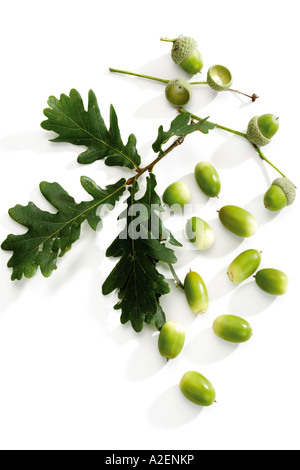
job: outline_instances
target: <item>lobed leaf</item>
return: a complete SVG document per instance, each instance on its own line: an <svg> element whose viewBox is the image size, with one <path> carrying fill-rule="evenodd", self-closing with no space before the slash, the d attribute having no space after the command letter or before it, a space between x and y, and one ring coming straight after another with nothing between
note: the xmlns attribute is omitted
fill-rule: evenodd
<svg viewBox="0 0 300 470"><path fill-rule="evenodd" d="M32 201L26 206L17 205L8 211L11 218L28 229L26 233L19 235L8 235L7 239L2 243L1 248L7 251L12 251L13 255L8 262L8 267L13 269L11 280L20 280L23 275L28 278L33 277L39 267L44 277L49 277L56 268L57 259L71 249L73 243L79 239L82 223L87 220L92 229L96 230L101 220L99 209L103 204L109 208L113 207L125 190L126 180L122 179L113 185L109 185L104 189L98 187L94 181L87 177L81 177L81 183L84 189L92 196L92 200L78 203L57 183L41 182L40 191L48 202L58 211L54 214L39 209Z"/></svg>
<svg viewBox="0 0 300 470"><path fill-rule="evenodd" d="M77 90L71 89L69 96L62 94L59 100L52 95L48 101L49 108L44 109L44 115L48 118L40 124L43 129L56 132L59 136L51 140L53 142L66 142L76 145L82 145L87 147L87 150L78 156L78 162L84 164L89 164L101 159L105 159L106 165L127 167L131 169L138 168L140 164L141 160L136 147L136 137L131 133L125 146L122 140L119 128L117 115L112 105L110 109L110 128L108 129L101 115L96 96L92 90L89 91L88 98L88 109L85 111L82 98Z"/></svg>
<svg viewBox="0 0 300 470"><path fill-rule="evenodd" d="M154 174L150 174L147 180L147 188L142 198L134 199L139 187L135 179L130 192L130 196L127 201L127 208L126 215L122 213L126 218L126 225L123 230L107 249L106 256L120 257L120 259L103 284L102 289L103 294L107 295L118 289L119 301L115 306L115 310L121 310L121 324L130 321L135 331L141 332L144 322L155 325L159 330L165 322L165 315L159 303L159 297L170 292L170 288L163 275L157 271L156 266L159 261L170 263L176 263L177 259L173 251L164 244L168 240L175 245L181 246L163 225L160 218L154 219L154 227L152 223L155 209L161 209L161 202L155 191L156 181ZM136 205L144 207L146 216L139 219L137 214L133 215L131 209ZM139 236L134 236L130 228L133 224Z"/></svg>
<svg viewBox="0 0 300 470"><path fill-rule="evenodd" d="M191 115L187 113L179 114L171 123L169 131L164 131L163 126L160 126L158 132L158 136L152 147L155 153L162 152L162 146L171 138L175 136L180 137L190 134L196 131L200 131L206 135L209 131L209 130L214 129L216 125L207 121L208 117L196 123L190 123Z"/></svg>

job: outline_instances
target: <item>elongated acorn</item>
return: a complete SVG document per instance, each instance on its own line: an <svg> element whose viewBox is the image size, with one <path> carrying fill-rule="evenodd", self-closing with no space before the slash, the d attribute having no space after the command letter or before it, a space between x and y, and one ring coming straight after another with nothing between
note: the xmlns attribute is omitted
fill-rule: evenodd
<svg viewBox="0 0 300 470"><path fill-rule="evenodd" d="M175 205L179 205L182 207L190 201L191 195L190 189L186 183L182 181L178 181L178 182L173 183L167 187L163 194L162 198L164 203L168 205L170 207Z"/></svg>
<svg viewBox="0 0 300 470"><path fill-rule="evenodd" d="M201 276L197 272L190 271L185 278L184 285L184 289L187 301L191 308L194 313L199 314L206 312L209 306L209 298L206 286Z"/></svg>
<svg viewBox="0 0 300 470"><path fill-rule="evenodd" d="M198 250L204 251L210 248L214 244L215 237L214 233L209 224L202 219L198 217L193 217L189 219L186 225L186 234L188 238L194 245Z"/></svg>
<svg viewBox="0 0 300 470"><path fill-rule="evenodd" d="M286 294L288 288L289 280L287 275L283 272L279 270L275 269L262 269L256 274L255 279L258 286L264 291L271 295L278 296Z"/></svg>
<svg viewBox="0 0 300 470"><path fill-rule="evenodd" d="M173 321L169 321L164 324L160 332L158 340L158 348L161 355L169 360L175 358L179 355L183 348L185 340L185 332L183 326L178 322Z"/></svg>
<svg viewBox="0 0 300 470"><path fill-rule="evenodd" d="M195 75L201 71L203 67L203 60L198 48L197 42L193 38L186 36L180 36L176 39L161 38L161 41L169 42L173 43L171 54L173 61L178 65L186 72L191 75Z"/></svg>
<svg viewBox="0 0 300 470"><path fill-rule="evenodd" d="M167 84L165 90L165 96L169 103L177 107L185 106L190 100L192 96L192 88L188 81L181 78L175 78L177 79L170 80Z"/></svg>
<svg viewBox="0 0 300 470"><path fill-rule="evenodd" d="M275 115L271 114L265 114L265 115L253 117L248 124L247 133L248 140L252 143L258 146L263 146L268 145L271 141L272 137L276 134L279 128L279 119Z"/></svg>
<svg viewBox="0 0 300 470"><path fill-rule="evenodd" d="M213 330L216 335L222 339L229 342L234 343L243 343L249 341L253 333L252 328L248 322L242 318L237 316L231 315L224 315L217 317L213 324Z"/></svg>
<svg viewBox="0 0 300 470"><path fill-rule="evenodd" d="M221 181L218 173L214 166L209 163L204 161L197 164L194 171L195 177L198 184L200 188L208 197L212 198L216 197L220 194L221 188Z"/></svg>
<svg viewBox="0 0 300 470"><path fill-rule="evenodd" d="M190 371L185 373L180 382L179 386L181 391L186 398L193 403L199 406L207 407L212 405L215 401L216 395L215 389L208 379L198 372L194 371Z"/></svg>
<svg viewBox="0 0 300 470"><path fill-rule="evenodd" d="M240 283L244 281L254 274L257 270L261 263L261 254L259 251L252 249L245 251L235 258L229 266L227 274L230 280L234 283Z"/></svg>
<svg viewBox="0 0 300 470"><path fill-rule="evenodd" d="M257 229L257 222L254 216L250 213L244 209L233 205L229 205L223 207L219 212L219 218L222 223L228 230L237 235L241 237L247 238L253 236Z"/></svg>
<svg viewBox="0 0 300 470"><path fill-rule="evenodd" d="M227 67L220 65L214 65L209 68L207 75L207 82L210 87L216 91L220 92L228 90L231 87L232 83L232 77L231 73Z"/></svg>
<svg viewBox="0 0 300 470"><path fill-rule="evenodd" d="M266 193L264 197L264 201L265 207L269 210L274 212L282 209L293 204L295 200L296 196L296 187L288 178L284 177L279 177L273 181L272 185Z"/></svg>

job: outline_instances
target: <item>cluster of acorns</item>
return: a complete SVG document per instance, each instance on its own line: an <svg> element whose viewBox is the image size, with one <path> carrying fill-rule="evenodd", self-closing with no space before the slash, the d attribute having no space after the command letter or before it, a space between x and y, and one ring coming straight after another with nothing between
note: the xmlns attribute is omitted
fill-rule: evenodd
<svg viewBox="0 0 300 470"><path fill-rule="evenodd" d="M163 41L170 41L174 43L171 53L173 61L180 66L183 70L192 75L200 72L203 67L203 61L196 42L194 39L186 36L181 36L175 40L170 40L162 38ZM247 133L247 137L250 142L258 147L268 145L279 129L279 120L274 114L265 114L261 116L254 116L248 124ZM294 184L286 177L282 177L276 179L264 197L265 207L271 211L277 211L292 204L296 197L296 189ZM167 84L166 91L166 96L169 102L177 106L183 106L191 99L191 85L183 79L175 79ZM207 75L207 84L214 90L219 92L228 90L232 84L232 76L230 71L225 67L221 65L214 65L209 68ZM202 174L206 172L211 172L208 188L209 192L205 194L211 197L215 197L214 191L219 190L219 180L215 170L207 165L206 168L202 168L200 164L196 177L199 184L205 192L205 179L202 178ZM188 94L188 101L182 104L179 94ZM258 97L256 95L252 95L253 101ZM209 193L213 188L213 194Z"/></svg>
<svg viewBox="0 0 300 470"><path fill-rule="evenodd" d="M209 406L214 403L216 395L215 389L208 379L198 372L189 370L182 378L180 382L180 388L183 394L191 401L200 406ZM233 343L244 343L250 340L253 334L251 325L243 318L232 315L221 315L215 319L212 327L215 334L223 340ZM219 219L227 229L236 235L245 238L251 237L257 231L257 222L254 216L244 209L236 206L225 206L219 212ZM179 322L169 321L161 329L158 340L158 347L160 354L168 360L176 358L182 350L185 342L185 330ZM183 286L187 301L193 312L199 314L206 312L209 307L209 296L204 280L197 272L190 271L185 278ZM261 263L261 252L254 249L249 249L238 255L229 266L227 274L232 283L241 283L250 278L258 269ZM283 295L287 292L289 280L287 275L281 271L273 268L259 270L254 277L257 285L264 291L275 296ZM203 251L208 249L213 245L215 238L213 231L207 222L198 217L193 217L187 221L185 230L188 238L198 250ZM196 165L194 173L196 181L203 192L209 197L218 197L221 190L221 181L216 169L209 162L201 162ZM163 202L171 207L182 207L189 202L191 194L186 182L179 181L168 186L163 194Z"/></svg>
<svg viewBox="0 0 300 470"><path fill-rule="evenodd" d="M230 70L222 65L213 65L208 69L206 82L189 82L182 78L167 80L131 72L110 68L111 72L123 73L165 83L165 96L169 103L177 107L184 107L192 99L192 85L206 85L218 92L229 90L250 97L253 102L259 97L255 94L249 96L231 88L233 80ZM173 43L171 57L187 74L194 75L202 71L203 60L196 41L189 36L181 36L175 39L160 38L164 41ZM213 385L199 372L189 371L180 380L180 390L192 402L201 406L209 406L214 403L216 395ZM219 218L224 227L236 235L244 238L251 237L257 231L257 222L254 216L244 209L236 206L224 206L219 212ZM245 319L232 315L220 315L213 323L213 332L223 340L234 343L243 343L251 339L253 333L250 325ZM252 117L248 125L245 136L256 148L269 144L279 129L279 119L273 114ZM185 330L179 322L167 321L161 329L158 340L159 353L168 360L176 358L182 350L185 342ZM265 207L271 211L278 211L294 202L296 195L295 185L283 175L274 181L264 197ZM190 271L182 284L188 304L196 314L205 312L209 306L209 298L206 286L202 278L198 273ZM228 269L228 277L234 283L240 283L251 277L258 269L261 263L261 253L253 248L242 253L232 261ZM288 287L288 278L286 274L276 269L262 269L254 276L257 285L265 292L276 296L286 294ZM213 245L215 237L211 227L199 217L193 217L186 223L186 235L198 250L207 250ZM210 198L217 197L221 190L221 182L217 171L209 162L200 162L195 169L195 178L202 191ZM185 182L179 181L168 186L163 195L163 202L170 206L178 205L182 207L189 202L191 195L190 190Z"/></svg>
<svg viewBox="0 0 300 470"><path fill-rule="evenodd" d="M207 84L214 90L218 92L229 90L232 84L232 75L228 68L222 65L213 65L208 69L206 82L190 82L181 78L177 78L170 80L166 80L141 74L110 68L111 72L123 73L166 83L165 94L168 101L173 105L177 107L183 107L190 101L192 94L192 89L191 85L203 84ZM180 36L176 39L171 39L161 38L162 41L172 42L173 46L171 52L171 56L174 62L180 66L185 72L193 76L201 71L203 67L203 60L196 41L192 38L188 36ZM248 124L246 136L250 143L258 147L268 145L279 129L279 119L273 114L265 114L260 116L254 116ZM273 182L271 187L266 194L264 199L265 207L271 211L278 211L292 204L296 197L296 187L287 177L280 177ZM246 95L255 101L258 97L255 93L252 96ZM240 93L236 90L230 90Z"/></svg>
<svg viewBox="0 0 300 470"><path fill-rule="evenodd" d="M199 52L197 43L193 38L186 36L181 36L175 39L171 39L161 38L162 41L172 42L173 44L171 54L173 61L177 64L186 72L191 75L194 75L200 72L203 68L203 61L201 53ZM188 81L181 78L177 78L168 82L165 90L165 94L168 101L175 106L184 106L189 102L192 96L192 89L191 85ZM229 69L221 65L212 65L207 72L207 84L214 90L219 92L228 90L232 84L232 75ZM201 84L201 82L193 84Z"/></svg>
<svg viewBox="0 0 300 470"><path fill-rule="evenodd" d="M230 89L233 82L232 74L228 68L222 65L217 64L210 67L207 73L206 81L190 82L182 78L177 78L169 80L142 74L111 68L110 69L111 72L123 73L165 83L165 97L173 106L180 107L184 106L192 99L192 85L207 85L215 91L220 92L229 90L250 97L254 103L258 97L255 93L251 95L235 90ZM184 71L192 76L201 72L203 65L203 60L196 41L192 38L187 36L180 36L175 39L160 38L163 41L174 43L171 52L171 56L174 62L181 67Z"/></svg>

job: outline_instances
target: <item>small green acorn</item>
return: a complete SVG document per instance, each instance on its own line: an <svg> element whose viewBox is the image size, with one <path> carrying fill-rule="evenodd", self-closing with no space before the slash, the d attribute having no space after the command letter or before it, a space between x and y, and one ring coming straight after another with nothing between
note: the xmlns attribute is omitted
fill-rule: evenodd
<svg viewBox="0 0 300 470"><path fill-rule="evenodd" d="M278 296L283 295L287 293L289 283L289 279L287 275L283 272L279 270L271 268L272 269L263 269L258 272L255 277L256 284L264 291L271 295Z"/></svg>
<svg viewBox="0 0 300 470"><path fill-rule="evenodd" d="M218 173L216 169L208 162L199 162L196 166L194 172L195 178L200 188L207 196L211 198L218 197L221 190L221 181Z"/></svg>
<svg viewBox="0 0 300 470"><path fill-rule="evenodd" d="M219 212L219 218L221 222L228 230L236 235L244 238L248 238L254 235L257 230L257 222L254 216L250 213L244 209L237 206L227 205L222 208Z"/></svg>
<svg viewBox="0 0 300 470"><path fill-rule="evenodd" d="M250 142L258 146L263 146L268 145L271 141L272 137L276 134L279 128L279 118L272 114L267 114L260 116L254 116L250 121L248 125L247 132L247 137Z"/></svg>
<svg viewBox="0 0 300 470"><path fill-rule="evenodd" d="M169 321L164 324L160 332L158 340L158 347L160 354L168 360L176 358L179 355L183 348L185 340L185 332L183 326L179 322L173 321Z"/></svg>
<svg viewBox="0 0 300 470"><path fill-rule="evenodd" d="M165 95L167 100L173 105L177 107L185 106L190 100L192 96L192 88L188 81L180 78L175 79L171 80L167 83L165 90Z"/></svg>
<svg viewBox="0 0 300 470"><path fill-rule="evenodd" d="M188 238L194 245L198 250L203 251L207 250L213 245L215 238L214 232L213 231L207 222L202 219L198 217L193 217L189 219L186 225L186 234Z"/></svg>
<svg viewBox="0 0 300 470"><path fill-rule="evenodd" d="M294 184L286 177L279 177L273 181L272 185L266 193L264 197L264 201L265 207L269 210L274 212L282 210L284 208L293 204L295 200L296 196L296 188Z"/></svg>
<svg viewBox="0 0 300 470"><path fill-rule="evenodd" d="M174 62L190 75L194 75L198 73L202 70L203 66L203 60L198 48L197 42L193 38L186 36L180 36L176 39L161 38L161 41L169 42L173 42L173 48L172 46L171 56Z"/></svg>
<svg viewBox="0 0 300 470"><path fill-rule="evenodd" d="M248 322L244 319L240 317L233 315L222 315L215 319L213 326L213 330L216 335L220 338L226 341L233 343L244 343L250 340L253 334L252 328Z"/></svg>
<svg viewBox="0 0 300 470"><path fill-rule="evenodd" d="M209 380L197 371L187 371L181 379L179 386L182 393L188 400L197 405L203 407L207 407L211 406L215 402L216 394L215 390L213 386Z"/></svg>
<svg viewBox="0 0 300 470"><path fill-rule="evenodd" d="M206 312L209 306L209 297L206 285L204 281L200 275L196 272L190 271L186 276L184 282L184 289L187 301L189 305L193 312L197 314L201 314Z"/></svg>
<svg viewBox="0 0 300 470"><path fill-rule="evenodd" d="M207 82L210 87L216 91L220 92L228 90L232 84L232 77L231 73L227 67L220 65L213 65L213 66L209 68L207 75Z"/></svg>
<svg viewBox="0 0 300 470"><path fill-rule="evenodd" d="M167 187L163 194L162 198L164 203L171 207L175 205L178 205L182 207L190 201L191 195L190 189L186 183L182 181L178 181L178 182L173 183Z"/></svg>
<svg viewBox="0 0 300 470"><path fill-rule="evenodd" d="M261 252L253 249L250 249L243 252L236 257L229 266L227 274L230 280L234 283L240 283L244 281L254 274L260 265L261 261Z"/></svg>

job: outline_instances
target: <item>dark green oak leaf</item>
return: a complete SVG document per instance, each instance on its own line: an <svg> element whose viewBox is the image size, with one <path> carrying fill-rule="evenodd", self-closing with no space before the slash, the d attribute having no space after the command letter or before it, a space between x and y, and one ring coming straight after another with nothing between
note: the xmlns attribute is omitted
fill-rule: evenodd
<svg viewBox="0 0 300 470"><path fill-rule="evenodd" d="M126 217L126 226L106 251L106 257L116 257L120 259L103 284L102 289L103 294L107 295L118 289L119 301L115 306L115 310L121 310L121 323L124 324L130 321L135 331L141 332L144 322L148 324L155 324L159 330L165 322L165 315L159 303L160 296L170 293L170 288L163 275L157 271L157 263L160 261L173 264L177 262L174 251L166 246L165 241L172 241L174 245L180 245L165 227L164 229L162 222L159 226L161 230L157 236L157 221L153 222L156 230L152 231L151 220L153 216L151 208L155 201L155 207L160 207L161 203L154 189L156 185L155 175L151 174L147 180L147 186L144 196L137 200L135 196L139 188L136 179L133 183L127 203L127 211L122 213L122 218ZM144 206L143 217L139 219L139 206ZM138 211L132 211L135 207Z"/></svg>
<svg viewBox="0 0 300 470"><path fill-rule="evenodd" d="M12 251L13 255L8 262L8 267L13 269L11 280L20 280L23 275L28 278L33 277L39 267L44 277L49 277L56 268L57 258L62 256L71 249L73 243L79 239L81 230L81 224L86 220L94 231L102 220L99 214L100 207L104 205L109 208L113 207L125 190L126 180L122 179L113 185L109 185L104 189L97 186L94 181L87 177L81 177L81 184L93 200L78 203L57 183L41 182L40 191L48 202L58 211L54 214L40 209L31 201L27 206L17 205L9 211L9 215L18 223L28 228L27 232L21 235L8 235L7 239L2 243L1 248L7 251Z"/></svg>
<svg viewBox="0 0 300 470"><path fill-rule="evenodd" d="M134 169L139 167L141 160L136 147L136 137L131 133L125 146L122 140L118 124L118 118L112 105L110 108L110 128L108 129L101 115L96 96L92 90L89 91L88 98L88 109L85 111L82 98L78 91L72 89L68 95L62 94L59 100L53 96L49 97L48 103L49 107L44 110L44 114L48 119L40 123L43 129L56 132L59 136L51 140L53 142L67 142L76 145L86 146L87 150L78 156L78 162L84 164L94 163L97 160L105 159L106 166L120 166Z"/></svg>

